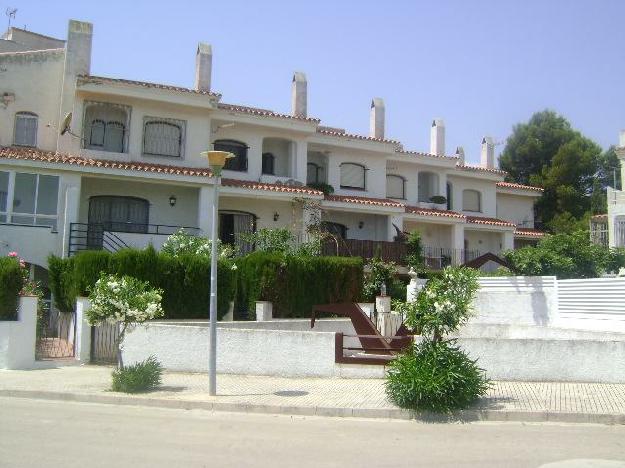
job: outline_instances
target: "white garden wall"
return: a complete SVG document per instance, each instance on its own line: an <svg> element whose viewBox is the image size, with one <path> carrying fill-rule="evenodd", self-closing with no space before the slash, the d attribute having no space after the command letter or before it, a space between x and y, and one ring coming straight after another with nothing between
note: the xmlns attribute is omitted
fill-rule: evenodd
<svg viewBox="0 0 625 468"><path fill-rule="evenodd" d="M19 301L19 306L17 320L13 321L0 321L0 369L29 369L33 367L35 362L35 345L37 313L37 297L21 297Z"/></svg>

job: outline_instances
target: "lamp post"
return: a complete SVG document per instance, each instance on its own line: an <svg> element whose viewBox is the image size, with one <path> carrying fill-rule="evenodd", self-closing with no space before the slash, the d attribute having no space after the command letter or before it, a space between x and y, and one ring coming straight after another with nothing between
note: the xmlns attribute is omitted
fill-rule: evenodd
<svg viewBox="0 0 625 468"><path fill-rule="evenodd" d="M212 206L211 245L210 293L210 315L209 338L209 395L216 396L216 360L217 316L217 276L218 236L217 232L218 220L219 187L221 182L221 172L227 160L235 156L231 153L222 151L208 151L200 153L207 155L209 166L214 176L214 194Z"/></svg>

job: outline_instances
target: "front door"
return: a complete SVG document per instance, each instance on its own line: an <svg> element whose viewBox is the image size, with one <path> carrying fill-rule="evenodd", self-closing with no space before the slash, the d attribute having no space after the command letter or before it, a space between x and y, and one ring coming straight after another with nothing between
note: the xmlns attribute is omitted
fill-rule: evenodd
<svg viewBox="0 0 625 468"><path fill-rule="evenodd" d="M242 254L247 253L253 250L253 245L249 242L245 240L243 235L255 232L255 216L250 213L231 211L220 211L219 216L219 238L222 243L233 245Z"/></svg>
<svg viewBox="0 0 625 468"><path fill-rule="evenodd" d="M89 199L88 228L87 240L88 248L102 248L103 232L108 231L138 233L147 233L148 229L149 213L149 201L142 199L133 197L115 196L94 196Z"/></svg>

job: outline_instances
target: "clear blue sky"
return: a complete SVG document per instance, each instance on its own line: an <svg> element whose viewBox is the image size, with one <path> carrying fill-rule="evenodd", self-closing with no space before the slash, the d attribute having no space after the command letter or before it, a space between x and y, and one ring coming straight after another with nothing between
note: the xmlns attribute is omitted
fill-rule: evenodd
<svg viewBox="0 0 625 468"><path fill-rule="evenodd" d="M309 115L321 118L323 124L364 134L368 133L370 98L381 96L386 102L387 136L402 141L408 149L428 150L431 118L440 116L446 121L448 154L463 144L469 161L478 161L481 136L490 135L503 142L515 123L527 120L533 112L550 107L567 117L575 127L604 147L617 142L619 129L625 128L625 0L547 0L329 1L145 1L38 1L2 0L0 8L11 6L19 8L14 25L64 39L69 18L94 22L92 74L193 86L195 48L198 40L213 44L213 89L222 93L224 102L257 106L285 112L290 110L290 82L293 71L305 71L309 82Z"/></svg>

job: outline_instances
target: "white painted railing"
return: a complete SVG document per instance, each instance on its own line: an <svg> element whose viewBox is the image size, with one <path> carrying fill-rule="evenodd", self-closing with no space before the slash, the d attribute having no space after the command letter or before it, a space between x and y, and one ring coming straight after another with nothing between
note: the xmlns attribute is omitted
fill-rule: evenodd
<svg viewBox="0 0 625 468"><path fill-rule="evenodd" d="M480 277L478 280L481 290L490 291L533 291L556 287L556 276L537 276L533 277L525 276L506 276L504 277Z"/></svg>
<svg viewBox="0 0 625 468"><path fill-rule="evenodd" d="M563 280L558 281L559 314L562 319L569 319L621 320L625 322L625 278L598 278L594 279L585 279Z"/></svg>

